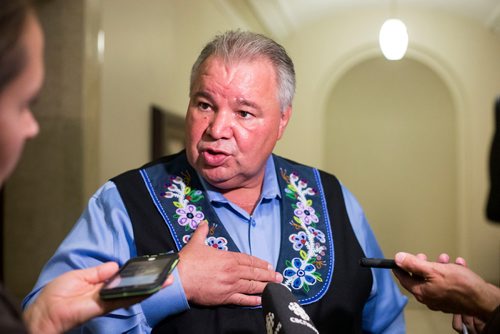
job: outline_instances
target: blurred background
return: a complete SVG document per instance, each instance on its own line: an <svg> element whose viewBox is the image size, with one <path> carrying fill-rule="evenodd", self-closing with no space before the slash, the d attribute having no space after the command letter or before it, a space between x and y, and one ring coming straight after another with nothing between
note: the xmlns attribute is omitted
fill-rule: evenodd
<svg viewBox="0 0 500 334"><path fill-rule="evenodd" d="M155 104L182 118L188 104L188 82L191 66L204 44L216 34L235 28L259 32L274 38L287 49L296 66L297 88L293 116L284 137L277 146L275 153L334 173L356 196L361 203L387 257L400 250L427 253L432 260L442 252L466 258L471 268L497 286L500 278L500 225L488 222L484 213L488 191L488 156L494 129L493 103L500 92L500 3L496 0L314 0L39 0L41 21L46 35L46 82L35 111L42 130L38 138L29 143L18 170L5 186L3 209L3 274L7 287L21 298L31 289L42 267L78 218L89 198L103 182L123 171L140 166L150 160L151 142L150 105ZM388 17L397 17L406 24L409 37L408 49L403 59L391 62L383 57L378 42L380 27ZM412 300L406 311L409 333L451 333L450 316L429 311Z"/></svg>

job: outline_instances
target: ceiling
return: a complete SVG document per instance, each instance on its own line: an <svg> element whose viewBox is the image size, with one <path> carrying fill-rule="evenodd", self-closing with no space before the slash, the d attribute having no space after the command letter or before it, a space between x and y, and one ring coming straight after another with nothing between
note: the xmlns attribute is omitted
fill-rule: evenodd
<svg viewBox="0 0 500 334"><path fill-rule="evenodd" d="M266 29L273 35L277 37L284 37L304 24L341 10L360 8L387 8L388 12L393 8L412 7L446 11L456 15L464 16L477 21L488 29L500 35L500 0L494 0L237 0L222 0L226 6L231 6L233 11L241 11L242 6L246 7Z"/></svg>

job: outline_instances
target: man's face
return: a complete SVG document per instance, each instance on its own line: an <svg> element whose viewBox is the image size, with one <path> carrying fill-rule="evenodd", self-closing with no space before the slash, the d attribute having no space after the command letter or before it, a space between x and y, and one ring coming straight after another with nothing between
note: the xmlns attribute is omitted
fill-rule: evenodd
<svg viewBox="0 0 500 334"><path fill-rule="evenodd" d="M30 110L30 105L36 97L42 84L44 74L43 63L43 38L41 29L37 21L34 16L30 14L27 19L20 41L25 50L26 56L26 63L20 74L9 83L0 94L0 186L14 169L21 155L26 140L36 136L39 130L38 124Z"/></svg>
<svg viewBox="0 0 500 334"><path fill-rule="evenodd" d="M186 149L189 162L209 183L220 189L230 190L235 188L259 186L262 182L266 162L276 143L281 137L291 115L291 106L281 113L275 71L269 60L261 57L253 60L226 64L222 59L212 56L203 63L192 89L186 119Z"/></svg>

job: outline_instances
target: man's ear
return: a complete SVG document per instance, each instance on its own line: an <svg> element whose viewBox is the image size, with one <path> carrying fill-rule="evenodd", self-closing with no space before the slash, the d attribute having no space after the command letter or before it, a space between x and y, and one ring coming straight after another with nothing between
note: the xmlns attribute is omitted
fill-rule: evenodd
<svg viewBox="0 0 500 334"><path fill-rule="evenodd" d="M279 126L278 140L281 139L282 136L284 132L291 117L292 113L292 106L290 105L282 112L281 113L280 125Z"/></svg>

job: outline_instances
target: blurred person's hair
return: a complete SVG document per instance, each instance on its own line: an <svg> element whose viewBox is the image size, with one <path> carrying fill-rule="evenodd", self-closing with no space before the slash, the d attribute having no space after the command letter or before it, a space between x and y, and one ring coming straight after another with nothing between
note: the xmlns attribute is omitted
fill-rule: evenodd
<svg viewBox="0 0 500 334"><path fill-rule="evenodd" d="M0 89L1 94L6 85L20 73L26 62L26 56L24 48L19 41L24 29L26 19L33 8L30 0L0 0Z"/></svg>

